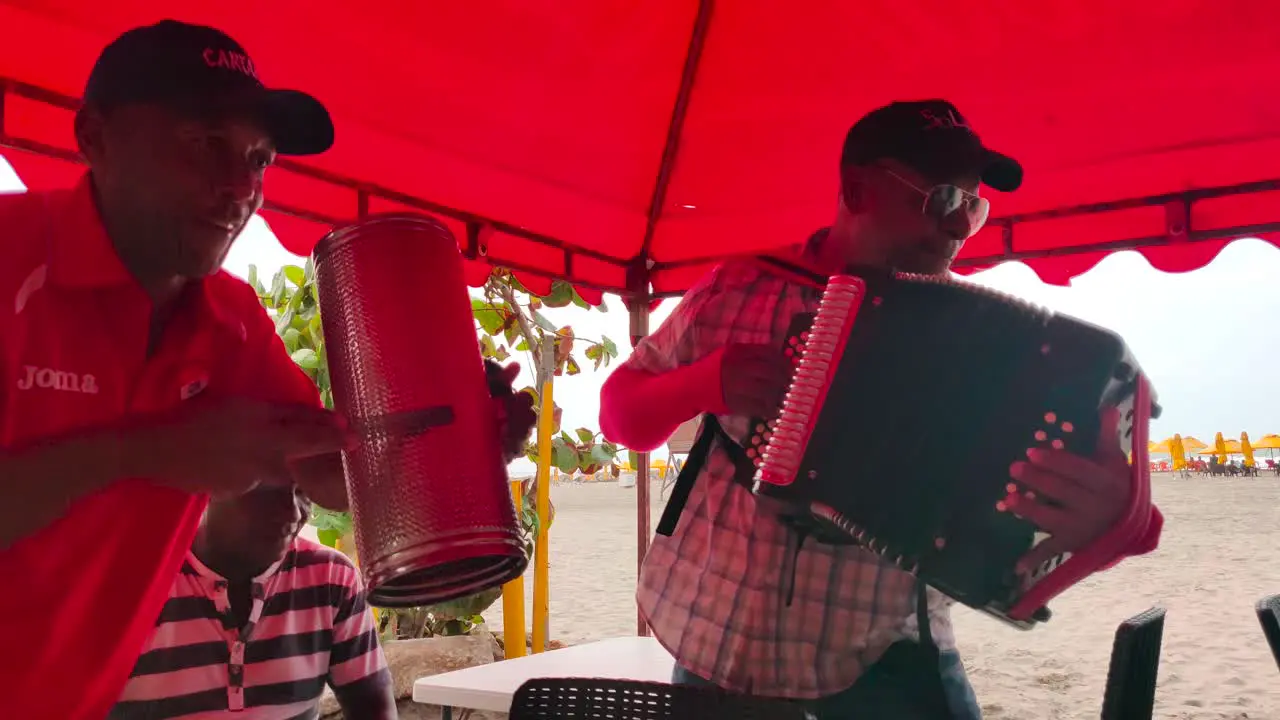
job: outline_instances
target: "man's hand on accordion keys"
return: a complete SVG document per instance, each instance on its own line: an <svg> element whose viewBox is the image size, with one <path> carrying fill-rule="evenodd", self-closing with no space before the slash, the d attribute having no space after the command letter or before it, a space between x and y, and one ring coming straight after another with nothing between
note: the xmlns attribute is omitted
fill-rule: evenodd
<svg viewBox="0 0 1280 720"><path fill-rule="evenodd" d="M725 406L730 414L754 418L772 418L778 415L793 372L792 363L774 345L754 344L728 344L722 351L720 362L720 383Z"/></svg>
<svg viewBox="0 0 1280 720"><path fill-rule="evenodd" d="M1033 568L1059 554L1078 550L1104 534L1118 522L1131 492L1131 474L1127 458L1119 443L1120 410L1113 408L1102 411L1099 438L1094 456L1087 458L1062 450L1034 448L1027 451L1028 460L1012 463L1010 477L1029 490L1010 495L1010 509L1052 536L1038 545L1019 562L1020 569Z"/></svg>
<svg viewBox="0 0 1280 720"><path fill-rule="evenodd" d="M504 367L490 360L486 360L485 365L490 394L494 398L501 431L504 461L509 463L521 455L537 421L537 417L533 408L534 402L532 395L525 392L514 392L513 384L521 369L519 363L513 363Z"/></svg>

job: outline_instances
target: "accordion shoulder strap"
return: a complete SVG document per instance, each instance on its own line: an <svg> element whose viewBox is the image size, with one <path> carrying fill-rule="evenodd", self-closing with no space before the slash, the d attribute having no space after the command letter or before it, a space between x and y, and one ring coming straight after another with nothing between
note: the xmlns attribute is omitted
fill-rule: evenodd
<svg viewBox="0 0 1280 720"><path fill-rule="evenodd" d="M672 488L671 493L655 531L659 535L669 536L673 533L694 486L717 439L735 466L734 481L749 487L754 473L754 465L741 446L727 434L714 414L705 414L702 418L700 431Z"/></svg>
<svg viewBox="0 0 1280 720"><path fill-rule="evenodd" d="M827 285L829 278L826 274L820 272L806 265L800 257L785 257L778 255L760 255L752 259L756 264L762 266L775 275L779 275L791 280L818 288L823 288Z"/></svg>
<svg viewBox="0 0 1280 720"><path fill-rule="evenodd" d="M928 649L937 649L932 636L928 608L927 584L917 576L915 581L916 589L916 615L920 644Z"/></svg>

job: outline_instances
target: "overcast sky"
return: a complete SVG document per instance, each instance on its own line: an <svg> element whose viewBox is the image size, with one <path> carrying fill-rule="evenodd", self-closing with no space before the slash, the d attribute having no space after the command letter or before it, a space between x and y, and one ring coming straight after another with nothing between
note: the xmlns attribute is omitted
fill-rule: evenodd
<svg viewBox="0 0 1280 720"><path fill-rule="evenodd" d="M1207 442L1219 431L1232 438L1245 429L1255 439L1266 433L1280 433L1280 413L1275 408L1277 376L1271 374L1275 357L1280 357L1280 288L1274 282L1280 267L1280 250L1255 239L1234 242L1207 268L1177 276L1156 271L1134 252L1113 255L1066 288L1045 285L1025 266L1012 262L973 277L978 281L1042 305L1113 329L1125 338L1155 384L1165 415L1153 425L1152 438L1160 439L1177 432L1194 435ZM256 219L229 256L226 269L242 277L252 263L267 277L283 264L302 262L281 249L262 220ZM626 315L618 298L607 295L608 313L571 308L551 312L551 320L573 326L580 338L611 337L625 355L628 348ZM597 428L598 392L605 373L587 370L580 376L557 379L556 400L564 409L564 424ZM0 192L23 189L9 167L0 158ZM653 328L664 319L675 304L669 300L654 314Z"/></svg>

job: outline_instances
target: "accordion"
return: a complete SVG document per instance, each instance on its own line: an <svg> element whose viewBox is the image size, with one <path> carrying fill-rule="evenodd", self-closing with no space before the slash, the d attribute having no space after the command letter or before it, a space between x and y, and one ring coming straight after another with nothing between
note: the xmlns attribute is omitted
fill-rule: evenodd
<svg viewBox="0 0 1280 720"><path fill-rule="evenodd" d="M784 350L796 362L780 416L757 427L748 449L757 466L752 488L762 506L776 508L783 520L828 543L855 543L878 554L956 600L1026 630L1049 617L1047 601L1107 564L1145 533L1152 513L1147 448L1149 419L1159 413L1147 381L1120 336L1085 322L1056 314L986 288L943 277L858 271L829 278L816 313L795 317ZM1099 438L1101 409L1119 407L1121 448L1131 452L1132 492L1120 523L1088 547L1055 558L1025 574L1014 569L1019 558L1048 536L1009 509L1010 494L1027 492L1010 478L1009 467L1032 447L1053 447L1091 456Z"/></svg>

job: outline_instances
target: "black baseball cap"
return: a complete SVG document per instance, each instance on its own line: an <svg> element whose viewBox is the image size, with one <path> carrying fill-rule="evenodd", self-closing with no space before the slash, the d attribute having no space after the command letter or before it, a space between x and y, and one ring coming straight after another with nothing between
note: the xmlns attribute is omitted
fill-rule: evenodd
<svg viewBox="0 0 1280 720"><path fill-rule="evenodd" d="M978 174L982 183L999 191L1012 192L1022 183L1023 171L1021 165L1011 157L986 148L961 114L950 102L935 100L895 102L872 111L852 126L846 135L841 156L841 166L864 165L883 159L895 159L936 181L945 181L971 173Z"/></svg>
<svg viewBox="0 0 1280 720"><path fill-rule="evenodd" d="M164 19L156 24L132 29L119 36L102 51L91 72L84 91L85 104L107 107L135 103L154 103L177 106L185 110L235 108L252 112L262 121L281 155L313 155L327 151L334 143L334 127L328 111L317 99L301 91L266 88L258 77L256 67L242 46L218 29Z"/></svg>

